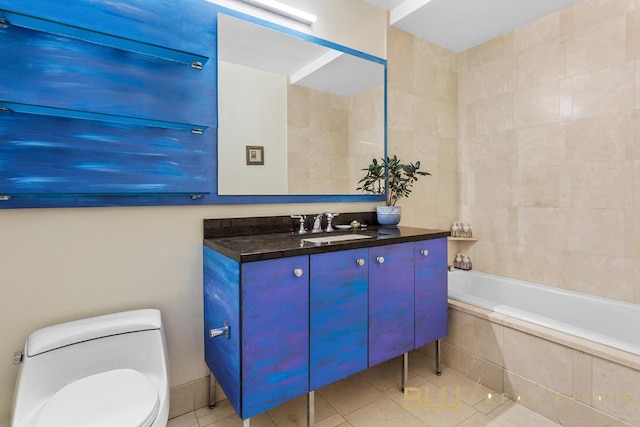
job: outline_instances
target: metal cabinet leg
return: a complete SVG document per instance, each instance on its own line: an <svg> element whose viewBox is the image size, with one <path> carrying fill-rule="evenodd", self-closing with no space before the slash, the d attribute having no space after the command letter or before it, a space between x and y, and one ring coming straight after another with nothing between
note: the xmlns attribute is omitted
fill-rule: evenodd
<svg viewBox="0 0 640 427"><path fill-rule="evenodd" d="M315 406L314 391L310 391L308 394L308 401L307 399L308 406L307 421L308 427L312 427L314 426L315 418Z"/></svg>
<svg viewBox="0 0 640 427"><path fill-rule="evenodd" d="M209 406L210 408L214 408L216 403L216 380L212 373L210 371L209 378Z"/></svg>
<svg viewBox="0 0 640 427"><path fill-rule="evenodd" d="M441 365L441 343L439 338L435 343L435 349L436 353L435 358L436 356L436 375L440 376L442 374Z"/></svg>
<svg viewBox="0 0 640 427"><path fill-rule="evenodd" d="M243 427L250 427L250 418L246 418L248 419L243 420Z"/></svg>
<svg viewBox="0 0 640 427"><path fill-rule="evenodd" d="M401 383L401 391L404 392L407 383L408 371L408 354L407 352L403 354L402 374Z"/></svg>

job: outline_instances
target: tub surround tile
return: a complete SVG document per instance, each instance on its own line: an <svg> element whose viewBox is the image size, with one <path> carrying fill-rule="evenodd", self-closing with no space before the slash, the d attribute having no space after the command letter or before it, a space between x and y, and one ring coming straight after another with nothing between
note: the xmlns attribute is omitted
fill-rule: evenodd
<svg viewBox="0 0 640 427"><path fill-rule="evenodd" d="M619 161L617 162L605 162L574 164L570 166L571 180L571 206L575 208L593 208L604 209L608 208L631 209L634 203L633 174L634 169L632 161Z"/></svg>
<svg viewBox="0 0 640 427"><path fill-rule="evenodd" d="M575 395L573 398L559 393L528 379L511 372L505 372L505 389L509 397L515 401L548 419L566 427L602 427L609 426L619 421L583 403L583 399L588 398L591 392L587 392L583 395Z"/></svg>
<svg viewBox="0 0 640 427"><path fill-rule="evenodd" d="M501 326L493 323L485 321L474 316L455 310L449 310L449 332L445 340L452 345L470 352L498 365L503 365L503 330Z"/></svg>
<svg viewBox="0 0 640 427"><path fill-rule="evenodd" d="M575 350L571 351L571 396L575 398L582 395L581 401L588 405L592 405L592 397L590 391L592 388L593 358L590 354Z"/></svg>
<svg viewBox="0 0 640 427"><path fill-rule="evenodd" d="M566 9L573 13L573 31L578 30L583 28L601 23L624 14L633 9L633 1L625 0L591 0L577 3Z"/></svg>
<svg viewBox="0 0 640 427"><path fill-rule="evenodd" d="M513 31L513 49L516 52L536 46L546 42L550 42L556 40L560 35L560 12L556 12L517 29Z"/></svg>
<svg viewBox="0 0 640 427"><path fill-rule="evenodd" d="M630 61L640 59L640 9L636 9L627 13L627 60Z"/></svg>
<svg viewBox="0 0 640 427"><path fill-rule="evenodd" d="M570 256L570 266L571 280L570 289L586 293L617 299L624 301L631 301L633 298L634 286L634 266L633 259L622 257L614 257L584 253L573 252ZM616 283L615 287L609 284Z"/></svg>
<svg viewBox="0 0 640 427"><path fill-rule="evenodd" d="M504 326L560 344L564 345L580 352L591 354L600 358L634 369L640 370L640 356L610 347L588 340L536 325L516 318L508 317L503 322Z"/></svg>
<svg viewBox="0 0 640 427"><path fill-rule="evenodd" d="M503 371L502 367L487 361L473 354L444 342L442 344L442 359L445 365L450 367L468 377L476 379L480 384L497 392L501 393L503 389Z"/></svg>
<svg viewBox="0 0 640 427"><path fill-rule="evenodd" d="M562 166L565 161L565 124L563 123L549 125L521 129L515 130L515 135L517 146L517 167L523 168L532 167Z"/></svg>
<svg viewBox="0 0 640 427"><path fill-rule="evenodd" d="M560 122L559 81L553 81L551 82L532 87L519 90L514 93L513 110L513 123L515 129L555 123Z"/></svg>
<svg viewBox="0 0 640 427"><path fill-rule="evenodd" d="M592 395L594 407L601 410L612 414L633 425L640 425L640 371L626 367L598 358L594 358L593 363L593 384Z"/></svg>
<svg viewBox="0 0 640 427"><path fill-rule="evenodd" d="M526 246L517 246L513 249L511 262L518 273L519 279L531 281L537 283L551 285L563 282L563 276L568 260L568 253L565 251Z"/></svg>
<svg viewBox="0 0 640 427"><path fill-rule="evenodd" d="M566 395L571 394L571 350L565 347L537 337L508 328L504 332L504 365L505 369L532 380L537 383L548 385L552 389L557 390Z"/></svg>
<svg viewBox="0 0 640 427"><path fill-rule="evenodd" d="M518 89L521 89L559 80L565 77L566 62L567 58L565 51L565 40L559 39L554 39L527 49L519 53L517 60Z"/></svg>
<svg viewBox="0 0 640 427"><path fill-rule="evenodd" d="M541 167L519 168L512 169L512 188L513 202L518 206L555 207L559 207L559 178L560 168L556 166L552 167Z"/></svg>
<svg viewBox="0 0 640 427"><path fill-rule="evenodd" d="M636 60L635 63L635 107L636 109L640 109L640 60Z"/></svg>
<svg viewBox="0 0 640 427"><path fill-rule="evenodd" d="M628 62L622 64L578 75L572 78L572 102L574 119L607 114L624 112L634 108L634 62Z"/></svg>
<svg viewBox="0 0 640 427"><path fill-rule="evenodd" d="M566 141L566 162L571 163L614 162L628 160L625 155L627 145L626 139L630 113L598 116L584 119L568 121L565 125Z"/></svg>
<svg viewBox="0 0 640 427"><path fill-rule="evenodd" d="M572 76L622 63L626 61L626 42L627 36L625 15L620 15L615 18L584 28L573 33L567 40L566 57L566 68L567 76Z"/></svg>
<svg viewBox="0 0 640 427"><path fill-rule="evenodd" d="M625 238L626 234L625 225L625 210L621 209L569 209L570 220L568 242L568 250L575 252L618 257L625 257Z"/></svg>
<svg viewBox="0 0 640 427"><path fill-rule="evenodd" d="M640 260L635 260L634 267L634 302L640 304Z"/></svg>

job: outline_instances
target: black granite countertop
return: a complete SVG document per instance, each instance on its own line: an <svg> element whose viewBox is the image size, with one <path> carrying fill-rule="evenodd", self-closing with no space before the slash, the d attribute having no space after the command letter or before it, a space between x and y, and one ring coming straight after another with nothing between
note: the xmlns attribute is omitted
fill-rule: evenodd
<svg viewBox="0 0 640 427"><path fill-rule="evenodd" d="M204 244L208 247L217 251L239 262L246 262L304 255L323 253L335 251L394 244L399 243L426 240L446 237L450 235L450 231L405 227L383 227L371 226L364 230L339 230L329 233L325 232L300 234L293 232L284 232L218 237L207 237L205 232ZM370 238L318 244L302 241L306 238L337 236L346 234L356 234L372 236Z"/></svg>

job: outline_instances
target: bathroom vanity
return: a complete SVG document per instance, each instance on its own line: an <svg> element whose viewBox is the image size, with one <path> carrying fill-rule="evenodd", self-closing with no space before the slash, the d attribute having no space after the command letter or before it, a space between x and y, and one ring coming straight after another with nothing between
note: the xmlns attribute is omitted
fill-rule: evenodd
<svg viewBox="0 0 640 427"><path fill-rule="evenodd" d="M299 234L289 217L270 217L233 227L233 220L205 220L204 261L204 301L205 359L216 380L220 383L236 412L245 420L300 395L310 393L310 407L314 390L405 353L405 373L408 352L445 336L447 331L447 231L400 227L311 234ZM259 226L260 222L267 224L270 234Z"/></svg>

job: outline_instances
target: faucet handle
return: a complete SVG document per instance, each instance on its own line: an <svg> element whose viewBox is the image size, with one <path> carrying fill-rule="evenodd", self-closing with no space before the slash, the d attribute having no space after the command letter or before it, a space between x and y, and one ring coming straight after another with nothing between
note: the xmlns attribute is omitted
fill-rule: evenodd
<svg viewBox="0 0 640 427"><path fill-rule="evenodd" d="M326 230L327 232L331 232L335 230L332 226L332 221L335 217L339 215L338 213L325 213L325 214L327 218L327 226Z"/></svg>
<svg viewBox="0 0 640 427"><path fill-rule="evenodd" d="M306 216L304 215L291 215L289 216L293 219L298 219L299 221L299 227L298 234L305 234L306 232L305 226Z"/></svg>

